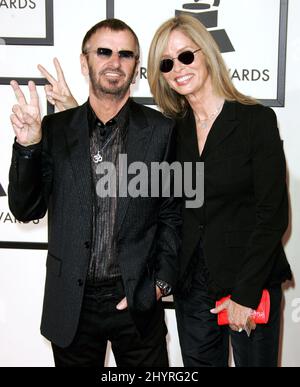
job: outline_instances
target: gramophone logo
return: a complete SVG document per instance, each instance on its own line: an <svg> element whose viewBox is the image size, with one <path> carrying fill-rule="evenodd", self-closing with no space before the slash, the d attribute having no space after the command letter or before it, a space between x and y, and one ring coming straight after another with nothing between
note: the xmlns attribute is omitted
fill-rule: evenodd
<svg viewBox="0 0 300 387"><path fill-rule="evenodd" d="M196 18L205 25L217 43L222 53L234 52L235 50L225 30L226 29L216 29L218 26L218 10L216 9L220 4L220 0L216 0L208 2L198 1L200 0L194 0L194 3L188 3L183 5L183 10L175 10L176 17L178 15L187 14L192 16Z"/></svg>
<svg viewBox="0 0 300 387"><path fill-rule="evenodd" d="M0 197L5 197L6 195L6 194L0 182Z"/></svg>

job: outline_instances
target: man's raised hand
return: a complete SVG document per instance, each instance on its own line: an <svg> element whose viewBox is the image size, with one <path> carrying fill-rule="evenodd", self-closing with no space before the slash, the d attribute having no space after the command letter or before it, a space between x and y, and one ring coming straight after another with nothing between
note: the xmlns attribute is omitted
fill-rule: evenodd
<svg viewBox="0 0 300 387"><path fill-rule="evenodd" d="M42 75L47 79L50 84L45 86L45 90L47 99L52 105L56 106L59 111L63 111L78 106L77 102L73 96L66 82L63 71L57 58L54 58L54 65L56 70L57 78L56 80L42 65L38 65L38 68Z"/></svg>
<svg viewBox="0 0 300 387"><path fill-rule="evenodd" d="M39 143L42 139L41 122L41 117L39 103L39 98L37 92L35 83L31 80L28 84L30 95L30 101L31 102L27 103L26 99L17 82L15 81L11 81L11 86L15 94L18 104L14 105L12 110L11 121L18 143L24 146L27 146Z"/></svg>

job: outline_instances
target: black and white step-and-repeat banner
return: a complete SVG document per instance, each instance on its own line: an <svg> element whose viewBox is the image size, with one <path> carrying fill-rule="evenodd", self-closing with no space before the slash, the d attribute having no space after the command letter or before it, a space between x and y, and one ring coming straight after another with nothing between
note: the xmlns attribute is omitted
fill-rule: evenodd
<svg viewBox="0 0 300 387"><path fill-rule="evenodd" d="M136 94L143 101L148 103L151 96L146 78L147 71L146 67L148 51L154 32L161 23L172 16L183 14L190 14L205 24L217 42L224 57L236 86L243 92L254 96L270 106L284 106L286 58L287 28L288 4L287 0L245 0L241 1L235 0L199 1L195 2L191 1L186 3L181 0L157 0L140 2L134 1L115 0L110 2L110 14L118 18L127 20L141 39L143 51L142 62L142 81Z"/></svg>
<svg viewBox="0 0 300 387"><path fill-rule="evenodd" d="M12 146L14 139L14 135L9 122L10 110L15 102L14 96L9 85L9 78L2 78L0 81L0 109L1 143L0 147L1 151L0 205L0 248L28 248L33 249L42 248L46 248L47 240L47 219L38 220L25 225L15 219L9 210L8 206L7 193L8 179L7 170L10 161ZM46 98L41 98L41 108L42 114L46 114L51 110L47 103ZM17 78L23 90L26 94L27 85L30 78ZM39 92L45 83L45 79L34 79L38 87Z"/></svg>
<svg viewBox="0 0 300 387"><path fill-rule="evenodd" d="M131 92L138 101L147 105L154 105L147 81L147 54L154 32L163 21L178 14L189 13L204 23L218 43L235 85L243 92L259 99L276 111L287 158L291 204L291 224L286 236L286 251L295 274L295 283L286 290L283 314L283 332L281 362L282 366L300 366L300 346L298 338L300 323L300 266L298 257L300 249L299 235L300 231L300 175L299 162L300 136L298 128L298 115L300 95L300 80L298 73L300 62L300 29L298 21L300 13L300 2L296 0L163 0L89 0L85 2L81 0L0 0L0 228L0 366L53 366L50 344L39 335L39 327L44 283L47 240L47 219L26 224L19 223L9 211L7 197L8 174L14 137L9 118L15 99L9 85L10 79L17 79L28 96L26 84L30 79L36 80L43 115L51 111L46 101L43 90L45 82L37 68L39 62L54 74L53 57L59 57L68 82L74 94L80 102L86 101L88 90L86 81L81 75L79 58L82 39L89 28L106 17L115 17L125 20L138 34L142 48L141 66L139 80ZM166 319L169 331L168 341L171 366L182 366L174 310L166 308ZM108 350L107 365L115 365L112 353Z"/></svg>
<svg viewBox="0 0 300 387"><path fill-rule="evenodd" d="M53 0L46 0L42 1L38 0L1 0L0 5L0 35L6 45L53 45Z"/></svg>

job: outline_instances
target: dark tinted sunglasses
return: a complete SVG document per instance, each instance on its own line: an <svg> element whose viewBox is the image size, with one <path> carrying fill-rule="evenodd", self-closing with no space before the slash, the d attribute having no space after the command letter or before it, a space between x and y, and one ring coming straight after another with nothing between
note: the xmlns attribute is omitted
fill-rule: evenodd
<svg viewBox="0 0 300 387"><path fill-rule="evenodd" d="M166 73L170 72L173 68L174 64L174 60L177 59L183 64L186 65L192 64L195 58L195 53L201 50L200 48L196 50L192 52L193 51L185 51L179 54L177 58L174 58L162 59L160 63L160 71L164 73Z"/></svg>
<svg viewBox="0 0 300 387"><path fill-rule="evenodd" d="M95 53L96 53L98 57L103 58L107 58L107 59L111 57L114 51L108 48L101 48L101 47L94 50L87 51L83 54L86 55L87 55L94 52ZM121 50L117 52L120 59L134 59L132 58L138 59L138 56L133 53L135 52L128 50Z"/></svg>

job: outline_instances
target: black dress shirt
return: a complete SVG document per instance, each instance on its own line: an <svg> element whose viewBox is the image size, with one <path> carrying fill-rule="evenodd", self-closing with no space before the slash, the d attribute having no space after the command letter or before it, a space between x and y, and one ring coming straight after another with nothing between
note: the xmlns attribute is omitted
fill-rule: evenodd
<svg viewBox="0 0 300 387"><path fill-rule="evenodd" d="M91 167L94 199L93 202L93 227L91 259L90 262L87 280L89 284L96 285L105 281L116 280L121 277L120 269L117 260L117 254L115 228L118 200L117 199L117 192L113 195L108 196L98 195L101 186L100 179L106 180L107 176L96 171L102 162L112 162L116 170L116 180L117 184L116 189L118 190L119 167L118 165L119 155L126 152L127 127L128 123L128 107L130 103L129 99L119 113L111 120L106 123L101 122L97 117L90 104L88 104L88 119L90 131L90 141ZM108 186L104 185L105 193Z"/></svg>

